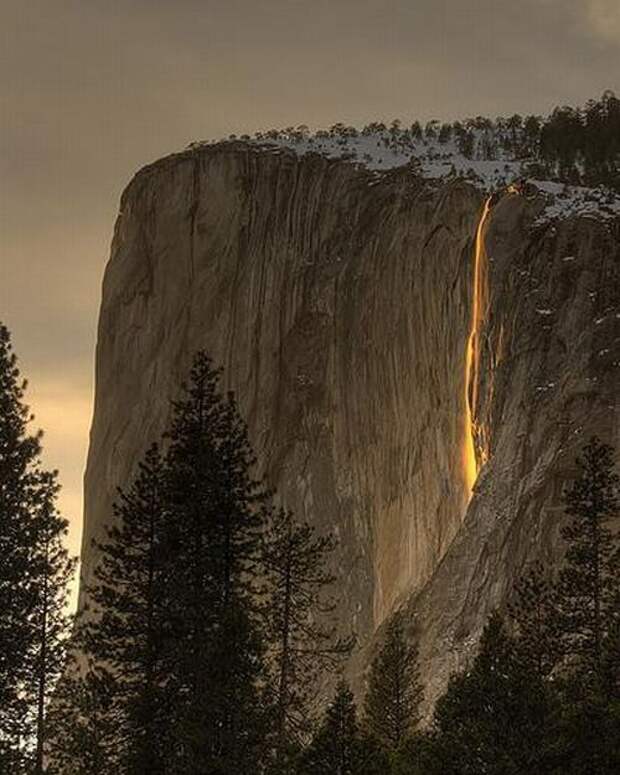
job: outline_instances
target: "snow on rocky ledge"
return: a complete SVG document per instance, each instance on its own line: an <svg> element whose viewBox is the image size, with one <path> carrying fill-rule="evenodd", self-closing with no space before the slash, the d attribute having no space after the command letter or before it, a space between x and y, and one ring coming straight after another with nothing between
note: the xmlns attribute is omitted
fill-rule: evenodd
<svg viewBox="0 0 620 775"><path fill-rule="evenodd" d="M556 182L532 179L528 181L535 186L538 190L547 195L548 202L546 207L537 219L537 223L542 223L554 219L562 219L571 216L578 216L591 217L604 220L612 219L620 215L620 195L604 187L591 188L579 186L573 186Z"/></svg>
<svg viewBox="0 0 620 775"><path fill-rule="evenodd" d="M274 130L251 137L246 135L229 139L272 150L289 149L301 156L310 153L359 164L378 174L385 171L409 165L414 172L428 179L443 182L458 178L465 179L485 191L494 192L505 188L514 181L526 181L546 196L547 204L536 220L536 225L575 215L606 220L620 216L620 194L603 187L591 188L529 177L526 170L531 159L511 159L500 150L495 152L495 159L484 158L489 154L484 150L489 144L489 133L483 129L473 130L472 158L466 157L459 149L457 142L453 135L447 142L440 142L437 136L413 138L410 132L393 127L359 131L343 125L337 125L329 131L322 130L312 133L305 127L296 129ZM198 147L212 143L194 143L189 147Z"/></svg>

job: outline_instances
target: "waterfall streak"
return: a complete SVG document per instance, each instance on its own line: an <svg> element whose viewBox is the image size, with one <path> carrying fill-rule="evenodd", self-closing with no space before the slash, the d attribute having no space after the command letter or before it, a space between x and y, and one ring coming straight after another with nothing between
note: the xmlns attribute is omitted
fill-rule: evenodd
<svg viewBox="0 0 620 775"><path fill-rule="evenodd" d="M486 450L478 450L476 418L478 405L480 349L480 329L488 308L487 269L487 259L484 241L484 228L491 209L491 196L485 201L476 232L474 259L474 272L470 331L467 344L465 364L465 420L463 454L463 462L467 499L470 499L478 473L480 462L485 463L487 455Z"/></svg>

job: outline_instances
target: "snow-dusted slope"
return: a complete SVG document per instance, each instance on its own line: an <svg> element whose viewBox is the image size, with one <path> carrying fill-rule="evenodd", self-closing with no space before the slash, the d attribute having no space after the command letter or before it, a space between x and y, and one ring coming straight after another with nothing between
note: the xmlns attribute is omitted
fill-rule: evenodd
<svg viewBox="0 0 620 775"><path fill-rule="evenodd" d="M257 133L253 138L247 135L230 138L268 149L290 149L300 156L313 153L329 158L347 160L378 173L410 165L413 174L443 183L459 178L464 178L486 192L498 191L517 181L530 184L547 196L548 203L538 222L579 214L604 219L611 218L620 213L620 194L603 187L589 188L530 176L536 165L534 158L515 158L506 148L506 135L494 126L490 128L471 127L463 131L470 137L468 142L451 129L447 138L440 139L441 131L438 126L432 129L430 135L426 132L413 133L396 125L389 128L382 124L373 124L361 131L339 124L328 130L321 130L311 133L306 127ZM191 144L195 147L213 144L206 142ZM462 150L468 144L467 155Z"/></svg>

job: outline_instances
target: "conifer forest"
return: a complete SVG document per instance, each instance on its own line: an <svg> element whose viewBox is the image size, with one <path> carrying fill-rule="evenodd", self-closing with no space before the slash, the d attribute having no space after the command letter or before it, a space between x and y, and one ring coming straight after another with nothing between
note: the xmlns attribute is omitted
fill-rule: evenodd
<svg viewBox="0 0 620 775"><path fill-rule="evenodd" d="M221 371L205 351L198 352L171 406L167 431L144 450L131 481L120 483L106 535L96 543L97 568L75 616L68 615L68 588L77 566L62 544L67 525L56 504L60 476L41 465L42 434L33 431L26 389L6 326L0 327L0 772L10 775L199 775L578 775L620 772L620 540L617 529L619 483L616 452L593 435L582 447L573 478L563 489L562 561L557 572L540 560L525 568L505 607L490 612L474 659L455 673L431 713L423 713L425 686L419 670L415 625L398 610L383 624L361 687L347 679L346 661L358 649L357 636L334 617L337 594L332 556L338 537L302 522L257 473L257 461L234 395L222 391Z"/></svg>

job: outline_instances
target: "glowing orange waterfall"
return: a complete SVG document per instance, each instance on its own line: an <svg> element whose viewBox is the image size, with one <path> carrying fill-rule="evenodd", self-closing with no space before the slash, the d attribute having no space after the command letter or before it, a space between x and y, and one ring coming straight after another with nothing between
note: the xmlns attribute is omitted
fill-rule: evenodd
<svg viewBox="0 0 620 775"><path fill-rule="evenodd" d="M488 298L486 275L486 254L484 242L484 227L491 208L491 196L485 202L477 227L475 243L473 296L470 329L467 346L465 369L465 431L463 449L463 466L468 500L471 495L478 473L479 465L476 450L478 435L475 420L478 398L479 366L480 356L479 337L480 327L487 310ZM480 450L481 462L486 462L486 450Z"/></svg>

